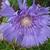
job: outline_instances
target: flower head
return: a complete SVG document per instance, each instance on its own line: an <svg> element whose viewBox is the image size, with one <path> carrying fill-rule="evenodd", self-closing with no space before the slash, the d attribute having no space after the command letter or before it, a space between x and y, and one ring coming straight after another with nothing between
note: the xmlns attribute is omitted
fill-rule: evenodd
<svg viewBox="0 0 50 50"><path fill-rule="evenodd" d="M6 40L11 42L12 41L15 39L17 43L21 45L22 47L26 47L29 48L27 47L37 46L40 44L38 43L43 44L44 42L44 41L48 40L49 37L50 39L50 27L48 25L50 21L49 22L50 18L48 14L49 10L48 12L48 8L42 7L38 5L34 4L36 3L31 4L33 5L28 8L27 3L26 5L27 0L24 0L22 4L22 0L18 0L18 2L20 10L15 12L14 11L12 8L12 7L9 6L4 4L5 6L5 8L2 8L0 14L2 16L8 16L9 17L8 22L8 23L0 25L0 30L2 30L4 34L5 35L3 35Z"/></svg>
<svg viewBox="0 0 50 50"><path fill-rule="evenodd" d="M29 18L29 17L25 17L20 20L22 21L20 21L22 26L27 27L31 25L32 23L32 19Z"/></svg>

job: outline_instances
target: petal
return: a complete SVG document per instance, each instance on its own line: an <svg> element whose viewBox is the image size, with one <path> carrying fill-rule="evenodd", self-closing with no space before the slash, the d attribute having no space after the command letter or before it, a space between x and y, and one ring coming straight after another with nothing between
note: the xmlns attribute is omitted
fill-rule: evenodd
<svg viewBox="0 0 50 50"><path fill-rule="evenodd" d="M22 0L17 0L18 2L19 7L22 11L22 9L27 9L28 8L26 3L27 1L28 0L23 0L23 3Z"/></svg>
<svg viewBox="0 0 50 50"><path fill-rule="evenodd" d="M50 28L46 26L47 27L44 27L42 28L40 34L39 32L38 40L40 44L42 44L44 43L44 41L48 40L49 36L50 38Z"/></svg>
<svg viewBox="0 0 50 50"><path fill-rule="evenodd" d="M29 11L33 10L34 12L37 8L36 4L32 4L32 6L30 6Z"/></svg>
<svg viewBox="0 0 50 50"><path fill-rule="evenodd" d="M8 0L3 0L4 3L10 6L10 4Z"/></svg>
<svg viewBox="0 0 50 50"><path fill-rule="evenodd" d="M6 24L4 24L0 25L0 30L3 34L4 39L10 42L12 42L12 40L14 40L16 36L15 27L12 27L12 24L8 23ZM14 35L14 33L15 33L15 34Z"/></svg>
<svg viewBox="0 0 50 50"><path fill-rule="evenodd" d="M18 2L19 8L22 9L22 0L17 0Z"/></svg>
<svg viewBox="0 0 50 50"><path fill-rule="evenodd" d="M27 9L28 8L27 5L27 0L24 0L23 3L23 9Z"/></svg>
<svg viewBox="0 0 50 50"><path fill-rule="evenodd" d="M39 6L39 4L36 5L34 4L29 8L28 13L33 16L33 15L38 16L39 15L48 14L49 12L49 8L47 7L43 7Z"/></svg>
<svg viewBox="0 0 50 50"><path fill-rule="evenodd" d="M31 35L26 35L26 37L25 35L21 44L23 47L27 47L28 48L33 46L36 45L34 37Z"/></svg>
<svg viewBox="0 0 50 50"><path fill-rule="evenodd" d="M12 24L8 23L4 23L6 24L0 24L0 31L4 31L8 28L12 26Z"/></svg>
<svg viewBox="0 0 50 50"><path fill-rule="evenodd" d="M4 32L3 37L4 35L4 39L5 39L10 42L11 42L15 39L16 33L14 27L10 26L12 27L7 28Z"/></svg>
<svg viewBox="0 0 50 50"><path fill-rule="evenodd" d="M5 16L12 17L12 16L15 12L12 7L11 7L6 4L4 2L0 10L0 16Z"/></svg>
<svg viewBox="0 0 50 50"><path fill-rule="evenodd" d="M45 8L46 7L42 7L37 10L37 15L49 14L47 13L49 13L49 9L47 7Z"/></svg>
<svg viewBox="0 0 50 50"><path fill-rule="evenodd" d="M44 16L40 16L39 24L43 26L47 26L49 23L50 18L49 15L42 15Z"/></svg>
<svg viewBox="0 0 50 50"><path fill-rule="evenodd" d="M29 15L34 16L36 14L34 13L38 7L37 8L36 4L32 4L32 6L30 6L30 8L28 10Z"/></svg>

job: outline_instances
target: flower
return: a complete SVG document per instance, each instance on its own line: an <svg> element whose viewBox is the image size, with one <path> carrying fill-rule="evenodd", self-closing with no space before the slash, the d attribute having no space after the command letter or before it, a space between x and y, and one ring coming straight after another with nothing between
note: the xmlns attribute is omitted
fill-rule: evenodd
<svg viewBox="0 0 50 50"><path fill-rule="evenodd" d="M12 7L9 7L11 6L6 4L8 3L2 2L4 3L1 10L0 11L0 16L7 16L8 18L8 23L2 24L0 26L0 30L2 30L4 39L5 39L10 42L11 42L15 39L17 43L23 47L30 48L28 47L39 46L39 44L43 44L46 40L48 40L49 37L50 39L50 27L48 25L50 22L50 18L48 14L48 12L49 12L47 7L42 7L39 5L37 5L33 2L32 6L28 7L26 2L28 1L26 0L24 0L22 4L22 0L18 0L18 2L20 10L19 10L15 12Z"/></svg>

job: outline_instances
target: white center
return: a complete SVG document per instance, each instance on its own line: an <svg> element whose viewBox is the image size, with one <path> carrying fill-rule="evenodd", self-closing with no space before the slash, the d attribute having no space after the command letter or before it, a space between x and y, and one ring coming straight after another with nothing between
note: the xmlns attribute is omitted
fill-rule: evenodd
<svg viewBox="0 0 50 50"><path fill-rule="evenodd" d="M30 26L32 22L28 17L26 17L22 19L21 22L23 26Z"/></svg>

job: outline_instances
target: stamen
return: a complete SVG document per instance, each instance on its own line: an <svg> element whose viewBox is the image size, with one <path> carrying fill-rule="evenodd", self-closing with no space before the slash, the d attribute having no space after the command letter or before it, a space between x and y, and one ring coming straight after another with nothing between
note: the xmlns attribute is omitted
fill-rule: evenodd
<svg viewBox="0 0 50 50"><path fill-rule="evenodd" d="M29 19L31 18L26 17L22 19L21 22L22 26L25 26L26 27L31 25L32 21L32 20Z"/></svg>

